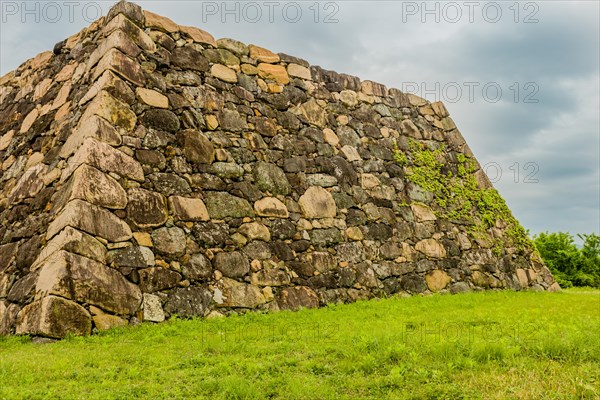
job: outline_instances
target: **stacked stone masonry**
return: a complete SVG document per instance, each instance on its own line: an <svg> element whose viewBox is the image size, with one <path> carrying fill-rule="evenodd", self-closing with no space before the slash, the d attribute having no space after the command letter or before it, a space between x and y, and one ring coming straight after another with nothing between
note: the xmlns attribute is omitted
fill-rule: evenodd
<svg viewBox="0 0 600 400"><path fill-rule="evenodd" d="M458 153L474 157L443 106L383 85L311 66L304 60L230 39L217 40L200 29L183 26L123 1L92 25L0 78L0 332L59 338L144 321L160 322L172 316L203 317L258 310L287 310L408 293L458 292L496 288L551 290L559 288L533 248L517 249L507 246L497 255L486 240L470 235L467 225L440 218L433 196L404 178L405 171L394 159L394 150L406 151L411 140L433 149L443 148L444 162L451 167ZM504 240L502 220L485 234ZM482 188L491 186L479 168L475 173Z"/></svg>

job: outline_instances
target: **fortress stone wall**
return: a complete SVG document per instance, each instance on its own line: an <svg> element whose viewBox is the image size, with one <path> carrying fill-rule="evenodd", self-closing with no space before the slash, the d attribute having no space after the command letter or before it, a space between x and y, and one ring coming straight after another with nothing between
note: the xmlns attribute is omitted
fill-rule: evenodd
<svg viewBox="0 0 600 400"><path fill-rule="evenodd" d="M443 106L377 83L315 67L302 59L229 39L216 40L201 29L186 27L122 1L94 24L0 78L0 332L59 338L144 321L160 322L171 316L202 317L257 310L287 310L394 295L496 289L555 290L559 287L489 181Z"/></svg>

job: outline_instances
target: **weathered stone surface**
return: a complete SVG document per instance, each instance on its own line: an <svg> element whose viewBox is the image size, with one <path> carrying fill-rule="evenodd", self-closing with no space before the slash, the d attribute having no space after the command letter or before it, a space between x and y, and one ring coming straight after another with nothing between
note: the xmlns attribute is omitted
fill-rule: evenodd
<svg viewBox="0 0 600 400"><path fill-rule="evenodd" d="M291 189L290 185L284 172L278 167L275 164L263 162L259 162L254 165L253 171L253 175L257 188L265 192L267 192L273 195L285 195L289 193Z"/></svg>
<svg viewBox="0 0 600 400"><path fill-rule="evenodd" d="M227 109L219 110L218 118L222 129L235 132L240 131L247 129L247 125L245 117L238 112L234 110Z"/></svg>
<svg viewBox="0 0 600 400"><path fill-rule="evenodd" d="M172 288L176 287L181 279L181 275L178 272L161 267L154 267L140 270L139 273L140 281L139 286L142 291L146 293L150 292L150 293Z"/></svg>
<svg viewBox="0 0 600 400"><path fill-rule="evenodd" d="M212 35L207 32L195 27L183 26L179 26L180 31L186 34L195 42L203 44L207 44L212 46L216 48L217 44L215 40Z"/></svg>
<svg viewBox="0 0 600 400"><path fill-rule="evenodd" d="M190 46L185 46L183 47L177 48L172 52L171 61L174 65L178 66L183 69L188 70L199 71L203 72L208 71L209 67L208 61L201 53ZM183 75L178 77L177 82L172 83L186 84L190 85L196 83L200 84L200 80L197 75L190 73L190 76L184 79Z"/></svg>
<svg viewBox="0 0 600 400"><path fill-rule="evenodd" d="M415 249L429 257L436 258L442 258L446 257L446 251L443 245L434 239L425 239L420 241L415 245Z"/></svg>
<svg viewBox="0 0 600 400"><path fill-rule="evenodd" d="M238 232L245 236L250 240L262 240L266 242L270 241L271 237L269 229L265 225L255 222L247 223L242 225L238 230Z"/></svg>
<svg viewBox="0 0 600 400"><path fill-rule="evenodd" d="M326 113L324 109L318 104L314 98L311 98L310 100L302 104L297 108L295 112L305 118L308 123L316 126L322 128L325 126L326 120Z"/></svg>
<svg viewBox="0 0 600 400"><path fill-rule="evenodd" d="M331 194L327 190L317 186L312 186L301 196L298 203L303 213L306 218L331 218L336 216L337 212L337 208L334 200Z"/></svg>
<svg viewBox="0 0 600 400"><path fill-rule="evenodd" d="M425 292L427 290L427 286L425 280L422 276L412 273L411 274L407 274L402 277L400 281L400 285L402 289L410 293L416 294Z"/></svg>
<svg viewBox="0 0 600 400"><path fill-rule="evenodd" d="M182 195L190 193L191 189L189 184L187 180L176 174L170 173L155 173L148 176L149 179L153 184L156 190L165 196Z"/></svg>
<svg viewBox="0 0 600 400"><path fill-rule="evenodd" d="M366 80L361 83L361 91L366 94L376 96L383 97L387 96L387 88L383 85L382 84L367 80Z"/></svg>
<svg viewBox="0 0 600 400"><path fill-rule="evenodd" d="M96 65L101 58L111 49L117 49L121 52L133 58L137 57L141 52L141 50L126 33L120 30L115 30L102 40L99 45L92 53L89 57L87 63L87 69L89 70Z"/></svg>
<svg viewBox="0 0 600 400"><path fill-rule="evenodd" d="M0 301L0 335L8 335L14 333L16 323L19 312L21 308L17 304Z"/></svg>
<svg viewBox="0 0 600 400"><path fill-rule="evenodd" d="M68 185L67 191L70 191L69 200L76 199L80 199L101 207L115 209L122 209L126 207L127 203L127 194L120 184L113 178L90 166L83 164L73 174Z"/></svg>
<svg viewBox="0 0 600 400"><path fill-rule="evenodd" d="M18 316L16 334L23 334L36 335L59 339L65 337L70 334L79 335L88 335L91 331L91 319L89 313L81 306L71 301L55 296L49 296L30 304L23 308Z"/></svg>
<svg viewBox="0 0 600 400"><path fill-rule="evenodd" d="M86 121L95 115L105 119L114 125L121 127L128 131L132 131L136 125L137 119L136 115L131 110L127 104L115 98L105 90L101 90L87 107L81 118L81 121Z"/></svg>
<svg viewBox="0 0 600 400"><path fill-rule="evenodd" d="M107 259L108 263L113 267L119 269L117 268L123 267L139 269L140 268L144 268L147 266L147 262L142 251L140 247L134 246L131 246L121 249L114 250L109 252Z"/></svg>
<svg viewBox="0 0 600 400"><path fill-rule="evenodd" d="M233 39L227 38L217 39L217 47L228 50L235 54L239 56L244 56L249 54L249 48L243 43L239 41Z"/></svg>
<svg viewBox="0 0 600 400"><path fill-rule="evenodd" d="M266 197L260 200L259 200L254 203L254 208L256 212L256 215L260 216L282 218L289 218L289 213L287 208L281 201L274 197Z"/></svg>
<svg viewBox="0 0 600 400"><path fill-rule="evenodd" d="M95 80L103 74L106 70L110 70L137 86L145 86L146 80L140 65L117 49L114 48L107 51L105 55L100 60L96 66L91 78Z"/></svg>
<svg viewBox="0 0 600 400"><path fill-rule="evenodd" d="M126 104L133 104L136 100L135 93L126 82L110 70L106 70L89 89L83 97L79 100L78 105L83 106L88 102L96 97L100 92L105 91L116 99ZM83 120L80 120L80 125L82 125Z"/></svg>
<svg viewBox="0 0 600 400"><path fill-rule="evenodd" d="M44 187L44 183L43 176L46 174L48 167L42 164L40 164L28 169L21 177L9 195L8 201L11 203L16 203L24 199L36 196Z"/></svg>
<svg viewBox="0 0 600 400"><path fill-rule="evenodd" d="M178 140L182 145L183 149L183 153L187 160L194 163L201 163L210 164L214 160L215 152L213 145L204 134L194 130L186 130L178 133Z"/></svg>
<svg viewBox="0 0 600 400"><path fill-rule="evenodd" d="M411 204L411 209L417 221L422 222L429 221L433 221L437 220L436 216L430 208L423 204L416 203Z"/></svg>
<svg viewBox="0 0 600 400"><path fill-rule="evenodd" d="M60 214L50 225L47 232L47 238L50 239L63 229L68 226L72 227L113 242L120 242L128 240L132 237L132 232L128 225L109 211L81 200L76 199L69 202L65 207Z"/></svg>
<svg viewBox="0 0 600 400"><path fill-rule="evenodd" d="M100 331L107 330L119 327L125 326L129 323L125 319L109 314L105 313L100 309L94 306L90 306L90 310L92 314L92 320L94 325L96 329Z"/></svg>
<svg viewBox="0 0 600 400"><path fill-rule="evenodd" d="M298 286L296 287L286 288L281 291L277 301L280 309L285 310L297 310L301 308L314 308L318 307L319 303L318 297L314 291L308 287L302 286Z"/></svg>
<svg viewBox="0 0 600 400"><path fill-rule="evenodd" d="M165 317L161 302L160 297L150 294L145 293L143 296L143 311L144 309L143 317L144 321L157 322L161 322L165 320Z"/></svg>
<svg viewBox="0 0 600 400"><path fill-rule="evenodd" d="M250 205L247 200L229 194L224 192L211 192L206 194L205 203L211 218L216 219L234 218L253 217L254 213Z"/></svg>
<svg viewBox="0 0 600 400"><path fill-rule="evenodd" d="M212 294L207 288L201 287L188 287L186 288L177 288L169 293L169 299L165 305L165 311L172 315L176 315L183 318L202 317L208 314L212 300Z"/></svg>
<svg viewBox="0 0 600 400"><path fill-rule="evenodd" d="M127 34L140 48L150 53L154 53L157 49L156 45L150 37L139 27L123 14L119 14L107 23L102 30L105 35L112 33L113 31L120 30Z"/></svg>
<svg viewBox="0 0 600 400"><path fill-rule="evenodd" d="M447 273L442 270L437 269L428 273L425 278L427 285L432 292L437 292L446 288L451 281L451 277Z"/></svg>
<svg viewBox="0 0 600 400"><path fill-rule="evenodd" d="M167 18L151 12L144 9L145 24L147 27L154 28L161 30L168 33L174 33L179 31L179 27L176 23L171 20Z"/></svg>
<svg viewBox="0 0 600 400"><path fill-rule="evenodd" d="M210 261L207 257L200 253L197 253L190 256L188 262L182 266L182 270L184 277L188 279L194 280L198 280L210 278L213 270L212 265Z"/></svg>
<svg viewBox="0 0 600 400"><path fill-rule="evenodd" d="M178 132L180 127L180 123L178 117L172 111L159 109L150 109L144 113L140 119L141 123L145 125L146 127L169 132L173 133Z"/></svg>
<svg viewBox="0 0 600 400"><path fill-rule="evenodd" d="M207 221L210 219L208 211L204 203L201 199L193 198L189 198L178 196L171 196L169 199L169 206L172 213L182 220L187 221Z"/></svg>
<svg viewBox="0 0 600 400"><path fill-rule="evenodd" d="M138 181L144 181L144 174L141 165L131 157L107 144L101 142L93 138L87 138L79 149L69 161L68 165L63 172L61 179L66 180L81 164L87 164L107 173L111 172Z"/></svg>
<svg viewBox="0 0 600 400"><path fill-rule="evenodd" d="M282 286L289 285L290 281L290 278L286 272L282 270L276 269L269 269L260 271L251 275L251 284L259 286Z"/></svg>
<svg viewBox="0 0 600 400"><path fill-rule="evenodd" d="M142 88L137 88L136 93L139 99L149 106L161 108L169 108L169 102L168 98L164 95L154 90Z"/></svg>
<svg viewBox="0 0 600 400"><path fill-rule="evenodd" d="M105 262L107 253L106 248L95 238L83 232L77 230L71 227L67 226L48 242L34 263L38 264L46 258L61 250L80 255L102 263ZM36 268L32 265L32 269Z"/></svg>
<svg viewBox="0 0 600 400"><path fill-rule="evenodd" d="M121 15L125 16L133 21L137 23L143 24L145 20L144 12L140 6L134 3L126 1L120 1L113 6L112 6L107 15L106 20L109 21Z"/></svg>
<svg viewBox="0 0 600 400"><path fill-rule="evenodd" d="M131 315L137 310L141 302L141 294L139 288L125 279L119 272L93 260L63 251L59 251L55 256L47 258L39 267L39 276L36 287L37 296L55 295L94 305L110 312L121 315Z"/></svg>
<svg viewBox="0 0 600 400"><path fill-rule="evenodd" d="M238 179L244 175L244 170L242 167L235 163L220 162L216 162L211 165L210 171L215 175L221 178L228 179Z"/></svg>
<svg viewBox="0 0 600 400"><path fill-rule="evenodd" d="M524 269L518 268L516 271L516 276L522 288L527 288L529 285L529 279L527 275L527 273Z"/></svg>
<svg viewBox="0 0 600 400"><path fill-rule="evenodd" d="M242 277L250 271L250 265L246 257L241 252L220 252L215 255L214 262L214 267L226 276L231 278Z"/></svg>
<svg viewBox="0 0 600 400"><path fill-rule="evenodd" d="M281 84L285 84L289 83L289 78L288 74L286 70L283 66L264 63L260 63L258 66L258 74L261 78L271 80Z"/></svg>
<svg viewBox="0 0 600 400"><path fill-rule="evenodd" d="M224 65L218 64L213 64L210 71L212 76L226 82L232 83L236 83L238 79L235 71L228 67Z"/></svg>
<svg viewBox="0 0 600 400"><path fill-rule="evenodd" d="M165 227L152 231L152 239L156 250L161 254L169 256L176 256L181 255L184 253L186 245L186 237L185 233L181 228L175 227L171 227L169 228Z"/></svg>
<svg viewBox="0 0 600 400"><path fill-rule="evenodd" d="M132 188L126 193L129 200L128 205L126 210L128 219L138 228L147 228L160 226L166 222L167 218L167 210L164 198L161 194L138 188Z"/></svg>
<svg viewBox="0 0 600 400"><path fill-rule="evenodd" d="M72 154L76 152L78 148L82 145L86 138L91 137L111 145L120 145L122 140L121 137L113 126L106 120L96 115L92 115L87 119L81 121L74 133L70 135L65 143L60 150L59 156L66 159Z"/></svg>
<svg viewBox="0 0 600 400"><path fill-rule="evenodd" d="M287 69L289 76L295 77L307 80L312 80L312 78L310 70L304 66L298 65L299 64L290 63L292 64L288 64Z"/></svg>
<svg viewBox="0 0 600 400"><path fill-rule="evenodd" d="M265 297L258 286L242 283L229 278L225 278L216 286L213 298L217 306L223 307L248 308L254 308L259 305L266 303Z"/></svg>
<svg viewBox="0 0 600 400"><path fill-rule="evenodd" d="M269 50L252 44L248 45L249 52L249 56L255 59L260 62L269 63L276 63L280 61L280 57L276 54Z"/></svg>

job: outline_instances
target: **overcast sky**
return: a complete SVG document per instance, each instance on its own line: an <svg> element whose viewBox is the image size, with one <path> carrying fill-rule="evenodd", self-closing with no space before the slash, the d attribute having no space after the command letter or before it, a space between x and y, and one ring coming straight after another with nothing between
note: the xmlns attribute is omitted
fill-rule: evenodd
<svg viewBox="0 0 600 400"><path fill-rule="evenodd" d="M274 1L215 1L138 1L144 8L168 17L180 24L202 27L217 38L228 37L304 58L312 64L376 81L435 100L443 101L478 159L521 223L533 233L545 231L568 231L572 233L600 232L600 62L599 1L466 2L354 1L318 2L312 1ZM114 1L29 2L0 0L0 76L6 73L37 53L51 49L55 43L77 32L110 8Z"/></svg>

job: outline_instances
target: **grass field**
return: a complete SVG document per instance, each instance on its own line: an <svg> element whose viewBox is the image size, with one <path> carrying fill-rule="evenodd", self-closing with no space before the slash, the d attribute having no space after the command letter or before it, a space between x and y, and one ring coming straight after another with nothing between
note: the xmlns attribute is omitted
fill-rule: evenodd
<svg viewBox="0 0 600 400"><path fill-rule="evenodd" d="M375 300L292 313L256 314L209 320L181 320L159 325L145 325L120 329L85 338L72 338L52 344L35 344L22 337L0 338L0 398L13 399L174 399L183 398L240 399L594 399L600 398L600 292L591 290L568 290L561 293L493 292Z"/></svg>

